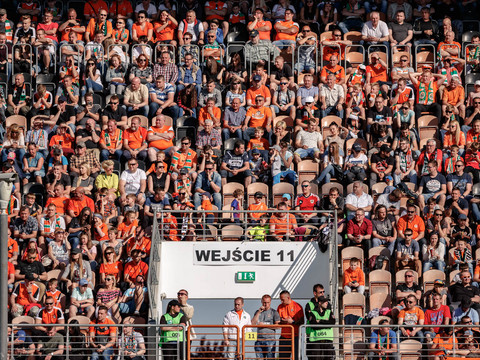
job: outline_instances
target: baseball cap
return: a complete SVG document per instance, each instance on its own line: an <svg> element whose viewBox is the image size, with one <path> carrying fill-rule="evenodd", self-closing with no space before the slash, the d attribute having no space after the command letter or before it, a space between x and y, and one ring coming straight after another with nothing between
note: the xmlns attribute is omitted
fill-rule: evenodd
<svg viewBox="0 0 480 360"><path fill-rule="evenodd" d="M389 181L393 180L393 177L391 175L387 175L385 178L387 180L391 180Z"/></svg>
<svg viewBox="0 0 480 360"><path fill-rule="evenodd" d="M365 71L366 70L366 66L364 64L360 64L359 67L359 69L361 69Z"/></svg>
<svg viewBox="0 0 480 360"><path fill-rule="evenodd" d="M86 148L86 146L85 142L80 142L77 144L77 148Z"/></svg>
<svg viewBox="0 0 480 360"><path fill-rule="evenodd" d="M23 330L19 330L15 335L15 339L21 342L24 342L26 337L26 332Z"/></svg>
<svg viewBox="0 0 480 360"><path fill-rule="evenodd" d="M83 278L79 280L79 284L80 286L84 286L88 285L88 280L84 278Z"/></svg>
<svg viewBox="0 0 480 360"><path fill-rule="evenodd" d="M202 196L206 196L207 197L211 200L212 199L212 195L208 192L204 192L203 194L202 192Z"/></svg>
<svg viewBox="0 0 480 360"><path fill-rule="evenodd" d="M188 173L188 169L184 167L180 170L180 174L183 175L187 175Z"/></svg>
<svg viewBox="0 0 480 360"><path fill-rule="evenodd" d="M282 196L282 198L289 200L291 199L291 195L287 193L284 193Z"/></svg>
<svg viewBox="0 0 480 360"><path fill-rule="evenodd" d="M445 281L440 279L436 279L434 282L434 285L439 285L443 286L445 285Z"/></svg>
<svg viewBox="0 0 480 360"><path fill-rule="evenodd" d="M352 149L357 152L361 151L361 149L362 149L360 144L356 143L352 146Z"/></svg>
<svg viewBox="0 0 480 360"><path fill-rule="evenodd" d="M259 32L256 30L252 30L251 32L250 30L249 36L251 37L255 37L259 35Z"/></svg>
<svg viewBox="0 0 480 360"><path fill-rule="evenodd" d="M311 96L307 96L305 100L305 103L312 103L314 102L314 98Z"/></svg>
<svg viewBox="0 0 480 360"><path fill-rule="evenodd" d="M0 11L0 15L4 15L8 13L7 12L6 9L1 8Z"/></svg>
<svg viewBox="0 0 480 360"><path fill-rule="evenodd" d="M65 96L60 96L58 100L58 103L62 103L67 101L67 100Z"/></svg>
<svg viewBox="0 0 480 360"><path fill-rule="evenodd" d="M255 191L254 197L256 198L260 197L263 198L264 194L262 192L258 191L256 193Z"/></svg>
<svg viewBox="0 0 480 360"><path fill-rule="evenodd" d="M260 75L256 75L253 77L253 81L258 81L256 82L261 81L261 76Z"/></svg>
<svg viewBox="0 0 480 360"><path fill-rule="evenodd" d="M252 154L260 154L260 153L259 149L256 149L256 148L252 150Z"/></svg>
<svg viewBox="0 0 480 360"><path fill-rule="evenodd" d="M61 155L62 153L61 149L57 148L54 148L53 151L53 155Z"/></svg>
<svg viewBox="0 0 480 360"><path fill-rule="evenodd" d="M349 115L349 119L358 120L359 118L358 116L352 113Z"/></svg>
<svg viewBox="0 0 480 360"><path fill-rule="evenodd" d="M380 151L382 151L390 153L392 150L388 145L384 144L383 144L380 149Z"/></svg>
<svg viewBox="0 0 480 360"><path fill-rule="evenodd" d="M9 154L8 152L7 159L8 160L14 160L16 159L16 155L15 152L10 152Z"/></svg>
<svg viewBox="0 0 480 360"><path fill-rule="evenodd" d="M353 107L352 111L358 113L360 112L360 108L358 106L354 106L356 107Z"/></svg>
<svg viewBox="0 0 480 360"><path fill-rule="evenodd" d="M459 214L458 219L462 220L466 220L467 218L468 217L464 214Z"/></svg>
<svg viewBox="0 0 480 360"><path fill-rule="evenodd" d="M277 151L281 151L281 149L279 145L275 145L271 147L270 148L270 149L277 150Z"/></svg>
<svg viewBox="0 0 480 360"><path fill-rule="evenodd" d="M321 296L318 300L319 304L320 303L328 302L329 301L328 298L324 297L326 296Z"/></svg>
<svg viewBox="0 0 480 360"><path fill-rule="evenodd" d="M475 85L474 83L475 86L480 86L480 80L475 81Z"/></svg>

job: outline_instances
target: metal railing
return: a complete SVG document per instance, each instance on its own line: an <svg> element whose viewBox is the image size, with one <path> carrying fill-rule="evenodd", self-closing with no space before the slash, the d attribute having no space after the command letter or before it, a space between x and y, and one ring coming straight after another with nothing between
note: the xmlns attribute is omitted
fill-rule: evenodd
<svg viewBox="0 0 480 360"><path fill-rule="evenodd" d="M312 357L319 349L319 343L318 339L322 339L321 346L332 354L330 358L351 360L360 359L383 359L387 357L391 359L433 359L437 356L444 360L446 356L463 358L469 354L480 353L477 337L473 339L469 333L472 329L472 325L433 325L421 326L422 330L412 335L399 325L391 325L387 324L381 325L300 325L298 359L306 359ZM310 340L309 330L320 330L314 342ZM381 349L379 348L378 335L381 330L380 337L387 340L387 330L389 334L388 342L380 341ZM477 350L469 349L469 342L473 340ZM437 333L424 330L431 327L438 328ZM444 330L448 328L454 330L450 335L446 335ZM379 321L373 318L372 322ZM418 339L423 339L421 343ZM421 336L417 335L421 332Z"/></svg>
<svg viewBox="0 0 480 360"><path fill-rule="evenodd" d="M162 239L160 235L156 213L153 219L152 233L151 244L151 248L149 262L149 270L147 278L147 283L149 302L149 317L156 320L159 320L161 315L158 310L161 309L161 304L157 304L159 283L158 274L159 274L161 254L160 255L161 250L160 243Z"/></svg>
<svg viewBox="0 0 480 360"><path fill-rule="evenodd" d="M39 324L27 323L19 323L9 324L8 337L9 354L14 354L13 358L25 356L29 356L29 360L44 359L49 356L54 359L77 360L81 357L109 355L113 359L121 360L133 358L137 352L140 357L153 360L160 358L160 353L165 359L176 360L184 360L186 352L186 330L183 325L161 324L119 324L109 325L84 322L80 324L71 324L53 325L41 324L40 326L46 328L46 332L38 329ZM174 326L182 330L167 331L162 328L170 328ZM112 342L104 349L98 345L105 346L108 340ZM104 340L98 332L106 334ZM91 332L91 330L98 331L97 333Z"/></svg>
<svg viewBox="0 0 480 360"><path fill-rule="evenodd" d="M295 359L295 353L300 360L315 359L383 359L387 356L391 359L433 359L437 356L442 359L449 358L478 358L479 349L476 325L434 325L436 332L429 332L427 327L423 326L421 331L423 342L417 340L419 332L410 337L406 330L397 325L300 325L298 337L280 336L285 327L294 330L293 325L246 325L241 329L234 325L193 325L186 329L181 325L173 325L181 330L168 332L162 328L170 328L173 324L132 324L98 325L88 323L56 325L40 325L47 329L48 334L38 329L39 324L9 324L8 339L9 354L13 354L13 358L27 356L31 359L40 360L53 353L53 358L59 360L77 360L80 356L87 358L96 352L101 352L96 343L101 338L90 338L90 327L96 327L107 335L112 327L115 334L108 338L114 340L107 353L117 360L131 359L136 353L148 360L155 360L161 358L175 360L191 360L197 358L258 360L268 358L285 359ZM268 333L268 337L257 330L268 328L278 330L273 333ZM227 328L230 331L227 344L224 332ZM194 327L196 336L190 336ZM379 322L378 317L371 322ZM382 341L377 341L379 333ZM271 341L267 345L264 341Z"/></svg>
<svg viewBox="0 0 480 360"><path fill-rule="evenodd" d="M238 240L243 241L266 241L270 240L291 241L312 241L319 231L328 226L331 236L335 237L330 244L336 244L336 230L337 216L336 211L319 210L291 210L285 211L276 209L246 210L219 210L215 209L211 210L161 210L154 214L159 224L160 241L176 240L211 241ZM262 235L255 231L260 225L260 215L268 215L266 226L270 225L264 234L264 238L256 237ZM310 213L314 216L313 221L303 224L302 215ZM272 216L276 217L275 227L272 232L271 222ZM286 213L285 222L279 221L278 216ZM191 239L188 234L195 235L196 239ZM289 215L294 215L296 219L292 219ZM321 214L330 214L327 217ZM295 230L295 227L303 229Z"/></svg>

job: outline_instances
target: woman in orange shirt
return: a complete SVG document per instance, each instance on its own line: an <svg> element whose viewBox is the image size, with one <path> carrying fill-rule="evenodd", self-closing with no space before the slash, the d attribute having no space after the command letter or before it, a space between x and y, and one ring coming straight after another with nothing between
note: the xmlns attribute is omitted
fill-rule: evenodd
<svg viewBox="0 0 480 360"><path fill-rule="evenodd" d="M132 29L132 39L134 43L138 43L141 36L147 36L147 40L152 46L153 36L154 31L153 26L147 19L148 15L146 11L143 10L138 13L138 18L137 22L133 24Z"/></svg>
<svg viewBox="0 0 480 360"><path fill-rule="evenodd" d="M461 131L460 127L459 122L455 120L456 121L450 121L448 126L448 130L444 136L443 145L444 151L450 151L452 145L457 145L459 148L459 154L462 155L465 147L466 141L464 133ZM447 113L452 110L446 109Z"/></svg>
<svg viewBox="0 0 480 360"><path fill-rule="evenodd" d="M111 245L105 248L103 255L103 262L100 266L100 283L104 285L106 277L107 276L111 275L115 277L118 282L121 278L121 275L123 268L122 262L115 259L115 250Z"/></svg>

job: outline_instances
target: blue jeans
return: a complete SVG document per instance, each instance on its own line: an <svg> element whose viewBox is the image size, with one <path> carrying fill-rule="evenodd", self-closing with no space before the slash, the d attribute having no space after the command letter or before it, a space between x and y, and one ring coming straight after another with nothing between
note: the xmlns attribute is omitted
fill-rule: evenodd
<svg viewBox="0 0 480 360"><path fill-rule="evenodd" d="M415 170L412 170L409 174L408 173L404 179L404 181L409 181L415 184L417 184L417 174ZM402 182L401 177L402 176L398 175L394 172L393 174L394 182L395 185L401 182Z"/></svg>
<svg viewBox="0 0 480 360"><path fill-rule="evenodd" d="M137 155L137 160L145 161L147 159L147 155L148 155L146 150L141 150ZM123 150L123 158L127 161L131 159L132 157L130 151L126 150Z"/></svg>
<svg viewBox="0 0 480 360"><path fill-rule="evenodd" d="M293 185L295 185L296 178L296 174L295 171L289 169L289 170L284 171L274 176L273 177L273 185L280 183L281 179L281 177L284 177L284 181L285 181Z"/></svg>
<svg viewBox="0 0 480 360"><path fill-rule="evenodd" d="M18 149L14 150L13 148L8 148L10 149L2 149L1 154L2 162L6 162L7 161L7 157L10 152L15 152L16 156L16 160L20 167L23 167L23 163L22 163L24 155L25 155L25 150L23 149Z"/></svg>
<svg viewBox="0 0 480 360"><path fill-rule="evenodd" d="M256 354L257 359L268 358L272 359L275 358L275 351L276 347L275 345L276 341L274 340L257 340L254 346Z"/></svg>
<svg viewBox="0 0 480 360"><path fill-rule="evenodd" d="M86 87L83 87L82 90L82 96L84 96L87 92L102 91L103 89L103 85L98 83L94 81L89 78L87 78L86 81Z"/></svg>
<svg viewBox="0 0 480 360"><path fill-rule="evenodd" d="M363 22L361 18L352 18L350 19L346 19L338 24L339 28L341 29L343 33L347 33L347 32L356 30L360 32L363 26Z"/></svg>
<svg viewBox="0 0 480 360"><path fill-rule="evenodd" d="M373 5L376 5L373 0L371 1L366 1L365 0L364 5L366 12L367 13L373 12L372 11ZM385 13L387 12L387 4L388 6L387 0L382 0L381 5L379 10L377 6L375 10L380 12Z"/></svg>
<svg viewBox="0 0 480 360"><path fill-rule="evenodd" d="M420 45L434 45L435 47L437 46L437 42L433 40L425 39L421 39L419 40L415 40L414 43L414 47L416 47Z"/></svg>
<svg viewBox="0 0 480 360"><path fill-rule="evenodd" d="M241 129L237 129L234 133L231 133L229 129L224 128L223 130L222 128L222 133L224 141L229 139L232 137L236 138L243 139L243 133Z"/></svg>
<svg viewBox="0 0 480 360"><path fill-rule="evenodd" d="M343 108L342 110L338 110L337 111L336 106L328 106L325 110L321 110L322 116L322 117L326 117L327 116L333 111L335 115L343 119L344 112Z"/></svg>
<svg viewBox="0 0 480 360"><path fill-rule="evenodd" d="M102 149L100 155L100 160L101 162L106 160L109 159L110 155L110 153L108 150L104 149ZM123 152L122 150L116 150L114 154L113 155L114 160L120 161L122 156Z"/></svg>
<svg viewBox="0 0 480 360"><path fill-rule="evenodd" d="M331 177L335 175L335 170L332 164L328 164L326 168L322 171L320 175L317 179L317 181L320 185L325 179L325 183L329 183L331 178Z"/></svg>
<svg viewBox="0 0 480 360"><path fill-rule="evenodd" d="M148 117L149 113L149 106L147 105L145 106L138 108L140 109L134 110L133 107L127 107L127 110L128 116L137 115L142 115Z"/></svg>
<svg viewBox="0 0 480 360"><path fill-rule="evenodd" d="M431 269L432 268L439 270L443 272L445 268L445 262L442 260L429 260L431 261L427 261L423 262L423 272L425 272Z"/></svg>
<svg viewBox="0 0 480 360"><path fill-rule="evenodd" d="M382 240L378 238L373 238L372 241L372 248L380 246L385 245L389 251L391 255L393 255L395 248L395 241L391 242L388 242L384 240Z"/></svg>
<svg viewBox="0 0 480 360"><path fill-rule="evenodd" d="M110 360L114 352L113 348L110 347L106 349L100 354L95 351L93 351L91 356L91 360L100 360L98 359L105 360Z"/></svg>
<svg viewBox="0 0 480 360"><path fill-rule="evenodd" d="M273 45L277 46L280 50L286 49L287 48L292 46L290 45L295 45L296 42L293 40L278 40L273 42Z"/></svg>
<svg viewBox="0 0 480 360"><path fill-rule="evenodd" d="M422 343L424 342L424 335L422 330L418 331L415 336L406 338L402 333L401 330L398 330L397 333L398 337L401 341L409 339L417 340Z"/></svg>
<svg viewBox="0 0 480 360"><path fill-rule="evenodd" d="M175 127L176 121L178 119L180 112L180 108L176 105L172 106L170 106L162 110L162 114L172 117L173 121L173 127ZM152 102L150 105L149 118L151 118L155 117L158 110L160 106L158 103Z"/></svg>

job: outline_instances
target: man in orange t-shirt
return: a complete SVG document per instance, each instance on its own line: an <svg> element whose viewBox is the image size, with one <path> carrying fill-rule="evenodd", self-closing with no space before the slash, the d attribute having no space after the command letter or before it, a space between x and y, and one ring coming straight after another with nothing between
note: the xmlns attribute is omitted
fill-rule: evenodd
<svg viewBox="0 0 480 360"><path fill-rule="evenodd" d="M140 118L136 117L132 117L130 128L126 129L124 133L124 147L123 156L126 161L132 158L139 160L145 161L147 154L146 147L147 149L147 130L143 127L140 126Z"/></svg>
<svg viewBox="0 0 480 360"><path fill-rule="evenodd" d="M247 107L254 105L256 100L259 95L263 96L265 101L264 106L271 106L271 94L269 90L266 86L261 84L262 79L260 75L255 75L252 79L253 84L247 91L246 95Z"/></svg>
<svg viewBox="0 0 480 360"><path fill-rule="evenodd" d="M69 223L71 219L78 216L82 210L82 209L86 207L90 208L91 212L95 212L95 206L93 200L87 196L85 196L85 190L81 187L77 187L72 195L72 198L68 202L67 209L67 223Z"/></svg>
<svg viewBox="0 0 480 360"><path fill-rule="evenodd" d="M91 357L93 359L99 359L100 357L104 360L110 359L113 354L114 350L113 348L116 342L117 332L117 328L114 326L104 326L107 325L115 325L114 321L113 321L107 317L108 308L102 304L98 309L97 319L90 322L89 333L90 343L89 341L90 347L94 349ZM100 352L96 352L95 348L101 350Z"/></svg>
<svg viewBox="0 0 480 360"><path fill-rule="evenodd" d="M258 31L260 40L265 40L270 41L270 37L272 28L271 22L264 20L264 10L260 7L255 10L253 21L249 22L246 29L250 32L251 31L256 30Z"/></svg>
<svg viewBox="0 0 480 360"><path fill-rule="evenodd" d="M380 57L378 53L372 53L371 58L370 64L366 67L366 93L370 93L371 87L372 84L377 83L381 86L381 90L388 94L388 88L387 84L386 84L388 80L387 75L387 70L388 66Z"/></svg>
<svg viewBox="0 0 480 360"><path fill-rule="evenodd" d="M167 154L171 156L175 148L173 142L174 135L174 131L171 125L165 125L165 116L161 114L155 117L155 126L151 126L148 130L147 135L148 147L148 154L150 161L155 162L156 160L156 155L158 151L163 151Z"/></svg>
<svg viewBox="0 0 480 360"><path fill-rule="evenodd" d="M400 336L401 340L411 339L418 340L422 343L423 337L422 326L424 323L424 313L421 308L417 306L417 298L413 295L408 295L405 302L406 308L400 311L398 318L398 324L400 327L401 334Z"/></svg>
<svg viewBox="0 0 480 360"><path fill-rule="evenodd" d="M175 30L178 26L177 20L170 14L165 10L160 13L159 22L154 23L155 42L163 42L168 43L176 47L177 43L174 39L175 34Z"/></svg>
<svg viewBox="0 0 480 360"><path fill-rule="evenodd" d="M255 105L249 108L246 114L245 122L243 128L242 127L243 132L244 140L248 142L255 134L256 127L260 127L264 128L267 133L271 132L271 128L273 119L272 114L270 107L264 105L265 100L263 96L259 95L255 99Z"/></svg>
<svg viewBox="0 0 480 360"><path fill-rule="evenodd" d="M106 2L102 0L87 0L84 6L84 11L83 11L85 19L88 21L93 18L97 17L98 14L100 10L105 10L108 14L108 6Z"/></svg>
<svg viewBox="0 0 480 360"><path fill-rule="evenodd" d="M298 23L294 22L293 19L294 14L291 9L287 8L285 11L285 18L283 21L279 21L275 23L274 27L277 33L273 44L277 46L280 50L287 48L291 50L295 47L296 40L296 36L299 31L299 27Z"/></svg>
<svg viewBox="0 0 480 360"><path fill-rule="evenodd" d="M300 325L304 324L304 312L302 307L296 302L291 299L290 293L286 290L285 290L280 293L280 299L281 303L277 309L281 319L280 324L285 325L293 325L294 349L298 349L299 331ZM292 352L292 333L289 327L281 328L281 334L279 342L279 354L287 354ZM283 355L287 357L289 355Z"/></svg>
<svg viewBox="0 0 480 360"><path fill-rule="evenodd" d="M454 41L455 35L456 34L452 31L448 31L445 35L445 39L444 41L439 43L438 45L437 52L440 58L440 60L445 57L448 57L457 58L460 54L462 47L458 42Z"/></svg>
<svg viewBox="0 0 480 360"><path fill-rule="evenodd" d="M138 275L142 275L146 280L148 273L149 268L147 264L141 260L142 254L139 249L133 249L130 255L132 260L125 265L124 272L124 281L134 285L135 280Z"/></svg>
<svg viewBox="0 0 480 360"><path fill-rule="evenodd" d="M446 87L443 92L442 101L442 112L444 112L448 104L454 106L454 112L458 115L463 119L465 118L465 112L466 108L464 103L465 101L465 92L463 86L462 88L460 77L455 75L456 76L452 76L451 82L450 86Z"/></svg>
<svg viewBox="0 0 480 360"><path fill-rule="evenodd" d="M322 68L321 75L321 79L320 79L322 83L326 83L328 75L332 74L334 75L336 79L336 83L341 85L345 83L345 72L343 67L338 64L338 58L335 54L330 57L329 63Z"/></svg>

